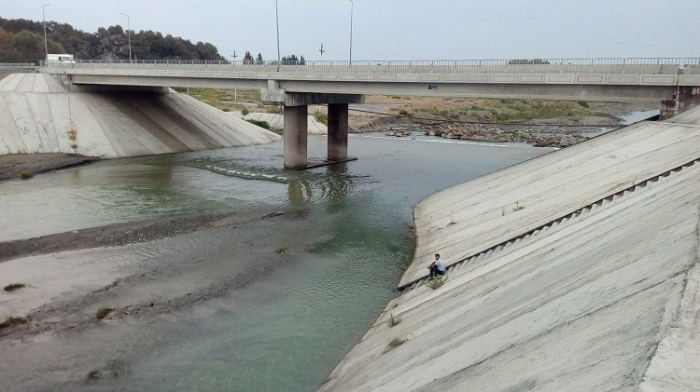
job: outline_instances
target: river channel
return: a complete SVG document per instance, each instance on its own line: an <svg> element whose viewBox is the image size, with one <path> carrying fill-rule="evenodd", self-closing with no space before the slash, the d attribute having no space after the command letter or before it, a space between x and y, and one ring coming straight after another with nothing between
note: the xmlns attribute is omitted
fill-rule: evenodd
<svg viewBox="0 0 700 392"><path fill-rule="evenodd" d="M0 353L0 359L17 369L34 366L35 377L4 374L15 381L17 390L93 388L97 390L224 391L314 391L362 335L390 299L398 294L394 289L413 252L414 236L411 226L413 206L430 194L552 151L518 144L495 144L449 141L419 136L401 139L369 134L350 137L350 153L360 160L346 164L304 171L282 171L282 143L174 155L115 160L38 176L30 181L13 181L0 184L0 203L4 214L0 242L154 217L210 212L286 213L287 223L243 233L253 239L272 235L273 231L284 231L283 238L265 251L272 252L293 248L294 257L260 274L251 283L218 293L215 297L139 323L128 318L83 332L36 340L17 349L17 359ZM94 250L90 257L141 257L144 263L190 262L188 258L222 258L226 246L244 237L229 237L229 230L211 230L121 249ZM129 370L121 376L84 384L82 359L94 362L119 358ZM309 156L321 158L325 153L326 137L310 137ZM227 271L191 271L193 280L207 272L209 279L225 279ZM301 238L308 243L301 249L291 246ZM186 286L187 273L180 282Z"/></svg>

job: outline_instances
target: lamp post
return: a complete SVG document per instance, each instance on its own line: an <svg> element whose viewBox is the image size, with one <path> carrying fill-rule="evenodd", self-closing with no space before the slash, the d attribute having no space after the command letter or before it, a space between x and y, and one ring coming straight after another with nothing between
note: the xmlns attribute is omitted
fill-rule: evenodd
<svg viewBox="0 0 700 392"><path fill-rule="evenodd" d="M353 22L354 6L354 2L353 0L349 0L351 3L351 10L350 39L350 47L349 64L351 67L352 63L352 52L353 32Z"/></svg>
<svg viewBox="0 0 700 392"><path fill-rule="evenodd" d="M47 35L46 22L45 13L45 9L47 6L51 6L54 4L48 3L42 5L43 26L44 31L45 51L46 56L45 60L47 64L48 62L48 48Z"/></svg>
<svg viewBox="0 0 700 392"><path fill-rule="evenodd" d="M128 34L129 57L130 63L132 62L132 53L131 42L130 35L131 37L130 19L129 15L126 14L122 12L119 13L119 14L124 16L127 18Z"/></svg>
<svg viewBox="0 0 700 392"><path fill-rule="evenodd" d="M277 42L278 62L277 71L279 72L280 71L281 63L280 42L279 29L279 15L278 0L275 0L276 10L276 22L277 38Z"/></svg>

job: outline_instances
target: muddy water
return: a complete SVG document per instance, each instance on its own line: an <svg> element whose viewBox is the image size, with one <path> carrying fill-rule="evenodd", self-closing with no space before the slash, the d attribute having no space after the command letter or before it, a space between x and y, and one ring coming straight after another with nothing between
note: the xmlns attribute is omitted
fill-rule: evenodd
<svg viewBox="0 0 700 392"><path fill-rule="evenodd" d="M276 229L285 231L277 247L273 242L267 252L293 247L295 256L258 277L250 284L230 290L214 298L143 322L128 321L78 334L68 334L30 345L13 347L26 366L42 366L41 377L16 377L17 389L72 388L93 388L97 390L217 390L263 391L314 390L362 335L389 299L397 294L393 289L413 251L412 207L432 193L551 151L519 145L493 145L459 142L438 142L417 137L413 140L390 140L377 135L350 137L350 152L361 160L344 165L299 172L282 170L282 143L224 150L112 161L0 185L0 201L6 221L14 224L0 226L0 240L21 238L155 216L214 211L270 212L283 210L291 220ZM146 257L150 263L188 263L191 257L220 259L225 243L244 239L232 239L226 230L214 230L130 248L130 252ZM119 376L85 384L84 358L100 363L117 360L116 369L129 368ZM192 270L192 277L225 280L229 270ZM325 137L311 137L310 156L321 157L325 151ZM272 237L275 228L265 227L244 234L251 237ZM190 283L186 274L164 286ZM300 250L294 247L297 241L305 244ZM38 358L55 356L55 362Z"/></svg>

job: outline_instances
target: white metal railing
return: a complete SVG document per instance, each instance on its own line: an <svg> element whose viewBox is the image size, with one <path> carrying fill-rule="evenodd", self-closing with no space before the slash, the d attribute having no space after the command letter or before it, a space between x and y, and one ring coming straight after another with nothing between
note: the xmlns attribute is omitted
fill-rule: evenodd
<svg viewBox="0 0 700 392"><path fill-rule="evenodd" d="M375 60L353 61L308 61L301 63L267 61L260 63L249 63L241 61L159 60L78 60L74 63L51 62L49 66L59 68L121 69L212 70L232 70L266 72L371 73L470 74L495 74L499 73L536 74L558 74L583 73L668 75L687 74L700 74L700 58L603 58L591 59L572 58L568 59L523 59L501 60L490 59L474 60Z"/></svg>

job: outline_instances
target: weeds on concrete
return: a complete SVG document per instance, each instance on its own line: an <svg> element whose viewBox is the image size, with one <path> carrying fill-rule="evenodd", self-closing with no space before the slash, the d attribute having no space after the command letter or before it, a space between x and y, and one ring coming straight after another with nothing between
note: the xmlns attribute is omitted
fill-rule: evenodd
<svg viewBox="0 0 700 392"><path fill-rule="evenodd" d="M446 281L446 277L442 277L444 278L434 278L428 281L427 286L433 290L435 290L443 286Z"/></svg>
<svg viewBox="0 0 700 392"><path fill-rule="evenodd" d="M518 201L517 203L516 201L516 205L514 209L513 208L513 212L515 212L523 210L525 208L524 206L520 206Z"/></svg>
<svg viewBox="0 0 700 392"><path fill-rule="evenodd" d="M0 330L20 325L23 325L28 323L28 319L21 317L10 317L3 321L0 325Z"/></svg>
<svg viewBox="0 0 700 392"><path fill-rule="evenodd" d="M275 251L275 253L280 254L284 254L289 252L289 250L288 246L279 246Z"/></svg>
<svg viewBox="0 0 700 392"><path fill-rule="evenodd" d="M395 318L393 315L393 313L390 314L390 318L387 322L388 326L391 328L397 325L402 321L401 319L397 317Z"/></svg>
<svg viewBox="0 0 700 392"><path fill-rule="evenodd" d="M8 292L12 292L17 290L22 289L26 287L26 284L20 283L12 283L14 284L10 284L4 287L4 291Z"/></svg>
<svg viewBox="0 0 700 392"><path fill-rule="evenodd" d="M394 337L388 344L385 350L385 352L391 351L397 347L401 346L409 340L407 337Z"/></svg>
<svg viewBox="0 0 700 392"><path fill-rule="evenodd" d="M26 180L30 179L34 177L34 174L30 172L26 171L22 171L21 173L20 171L20 177L22 180Z"/></svg>
<svg viewBox="0 0 700 392"><path fill-rule="evenodd" d="M95 316L97 320L102 320L115 310L112 308L106 307L102 307L98 309Z"/></svg>
<svg viewBox="0 0 700 392"><path fill-rule="evenodd" d="M315 120L327 126L328 124L328 115L325 113L319 110L317 110L314 114L314 116Z"/></svg>
<svg viewBox="0 0 700 392"><path fill-rule="evenodd" d="M250 119L246 119L245 121L262 128L269 130L270 128L270 126L268 122L267 121L263 121Z"/></svg>

